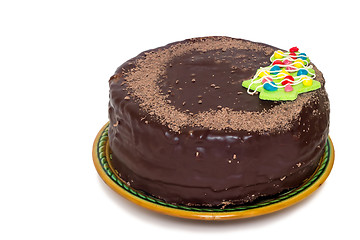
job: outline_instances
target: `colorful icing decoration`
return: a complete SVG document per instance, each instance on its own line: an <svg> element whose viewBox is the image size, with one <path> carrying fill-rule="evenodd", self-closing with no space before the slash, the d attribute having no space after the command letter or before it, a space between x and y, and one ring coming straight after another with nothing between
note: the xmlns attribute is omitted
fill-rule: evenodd
<svg viewBox="0 0 360 240"><path fill-rule="evenodd" d="M283 64L285 65L289 65L293 62L287 59L283 61Z"/></svg>
<svg viewBox="0 0 360 240"><path fill-rule="evenodd" d="M276 75L280 72L281 68L277 65L273 66L270 70L270 74L272 75Z"/></svg>
<svg viewBox="0 0 360 240"><path fill-rule="evenodd" d="M266 82L263 87L265 90L272 91L276 91L278 89L277 85L273 82Z"/></svg>
<svg viewBox="0 0 360 240"><path fill-rule="evenodd" d="M276 60L271 64L274 65L278 65L279 64L280 65L285 64L280 60Z"/></svg>
<svg viewBox="0 0 360 240"><path fill-rule="evenodd" d="M274 80L272 78L268 76L269 77L266 77L262 79L262 83L271 82Z"/></svg>
<svg viewBox="0 0 360 240"><path fill-rule="evenodd" d="M296 67L288 66L287 65L286 70L292 72L297 70L297 68Z"/></svg>
<svg viewBox="0 0 360 240"><path fill-rule="evenodd" d="M297 47L293 47L291 48L290 48L289 52L298 52L299 50L299 48Z"/></svg>
<svg viewBox="0 0 360 240"><path fill-rule="evenodd" d="M306 75L308 74L308 71L305 69L299 69L297 73L297 76Z"/></svg>
<svg viewBox="0 0 360 240"><path fill-rule="evenodd" d="M299 59L306 60L307 58L306 54L304 53L300 53L298 56Z"/></svg>
<svg viewBox="0 0 360 240"><path fill-rule="evenodd" d="M259 72L259 76L262 77L267 76L271 73L267 70L264 70L260 69Z"/></svg>
<svg viewBox="0 0 360 240"><path fill-rule="evenodd" d="M284 90L285 92L289 92L293 91L293 86L292 88L291 84L286 84Z"/></svg>
<svg viewBox="0 0 360 240"><path fill-rule="evenodd" d="M279 50L274 52L270 59L271 65L266 67L260 68L252 79L244 81L242 84L243 87L247 88L247 92L252 95L259 91L259 98L263 100L271 100L275 101L282 100L295 100L299 94L319 89L321 85L319 81L314 80L316 76L313 68L308 57L305 53L300 53L298 47L293 47L287 53Z"/></svg>
<svg viewBox="0 0 360 240"><path fill-rule="evenodd" d="M296 60L295 61L293 65L294 67L299 68L306 66L304 65L304 61L302 59L298 59Z"/></svg>
<svg viewBox="0 0 360 240"><path fill-rule="evenodd" d="M297 57L296 53L295 52L291 52L290 54L289 52L289 56L291 56L291 59L296 59Z"/></svg>
<svg viewBox="0 0 360 240"><path fill-rule="evenodd" d="M279 59L283 58L284 54L282 51L278 50L277 52L276 50L273 56L277 59Z"/></svg>
<svg viewBox="0 0 360 240"><path fill-rule="evenodd" d="M278 78L284 78L289 75L290 75L289 72L288 73L285 69L281 69L281 70L277 75Z"/></svg>
<svg viewBox="0 0 360 240"><path fill-rule="evenodd" d="M283 81L281 81L281 84L284 85L291 84L295 81L293 76L289 75L285 77Z"/></svg>
<svg viewBox="0 0 360 240"><path fill-rule="evenodd" d="M303 85L306 86L312 86L313 82L312 78L308 77L309 76L305 76L301 78L302 80Z"/></svg>

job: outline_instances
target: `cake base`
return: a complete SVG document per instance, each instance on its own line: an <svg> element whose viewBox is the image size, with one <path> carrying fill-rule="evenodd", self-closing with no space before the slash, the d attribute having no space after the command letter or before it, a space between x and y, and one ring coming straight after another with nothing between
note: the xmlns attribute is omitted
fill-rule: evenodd
<svg viewBox="0 0 360 240"><path fill-rule="evenodd" d="M116 192L125 198L140 206L160 213L177 217L192 219L207 220L224 220L246 218L268 214L288 207L302 200L308 196L321 186L325 181L330 173L334 162L334 146L329 136L325 146L325 150L318 167L312 176L308 179L300 186L270 198L247 205L221 207L217 208L193 207L169 204L159 199L157 199L145 193L137 191L128 186L115 172L110 163L110 152L108 140L108 130L109 122L102 127L94 141L92 154L95 167L98 173L105 183Z"/></svg>

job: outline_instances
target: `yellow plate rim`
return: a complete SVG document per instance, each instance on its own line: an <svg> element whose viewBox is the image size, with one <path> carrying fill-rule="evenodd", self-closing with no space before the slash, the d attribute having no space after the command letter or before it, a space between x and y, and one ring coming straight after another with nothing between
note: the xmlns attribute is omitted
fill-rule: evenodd
<svg viewBox="0 0 360 240"><path fill-rule="evenodd" d="M324 171L320 177L305 190L285 200L269 205L241 211L223 212L202 212L177 209L154 203L140 198L134 195L117 185L111 177L107 175L100 163L100 160L97 152L99 139L109 123L106 123L98 133L93 144L92 156L95 167L99 175L106 184L117 193L128 200L142 207L160 213L172 216L190 219L207 220L227 220L243 218L248 218L268 214L291 206L306 198L323 184L331 172L334 162L335 155L333 143L330 137L328 136L330 148L328 152L329 156L329 161ZM106 143L106 148L109 149L108 140ZM136 191L133 188L132 191Z"/></svg>

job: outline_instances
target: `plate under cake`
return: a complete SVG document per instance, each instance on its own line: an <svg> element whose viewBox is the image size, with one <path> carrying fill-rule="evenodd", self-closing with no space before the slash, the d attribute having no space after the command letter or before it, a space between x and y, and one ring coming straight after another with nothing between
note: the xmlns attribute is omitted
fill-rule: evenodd
<svg viewBox="0 0 360 240"><path fill-rule="evenodd" d="M290 189L298 187L312 175L317 167L323 153L328 134L329 122L329 101L324 87L325 81L320 71L311 63L321 87L317 90L301 94L293 101L274 101L262 100L256 95L249 95L246 88L242 87L242 82L251 78L255 75L258 68L270 65L270 56L279 48L246 40L223 37L206 37L185 40L144 52L121 65L110 79L109 126L109 142L112 155L111 165L118 176L134 189L176 205L199 206L220 206L250 204L255 201L274 196Z"/></svg>

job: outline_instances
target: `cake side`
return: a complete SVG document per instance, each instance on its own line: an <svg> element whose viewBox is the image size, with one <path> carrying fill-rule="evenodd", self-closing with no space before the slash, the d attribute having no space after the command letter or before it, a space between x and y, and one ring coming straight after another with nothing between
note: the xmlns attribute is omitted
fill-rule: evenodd
<svg viewBox="0 0 360 240"><path fill-rule="evenodd" d="M246 94L240 83L255 74L257 68L266 64L270 54L276 48L263 44L228 38L214 37L187 40L145 52L123 64L110 80L110 91L109 114L110 121L109 136L113 159L112 163L121 178L134 188L151 194L168 202L177 204L200 205L243 204L264 196L270 196L299 185L314 172L322 154L328 133L329 113L329 103L324 87L324 80L321 73L314 67L322 87L319 91L302 94L294 102L267 102ZM150 67L142 65L147 58L160 65ZM179 44L186 50L182 54L174 53ZM216 96L224 97L232 95L232 99L220 100ZM152 53L156 55L157 59L151 57ZM215 79L209 81L213 74ZM186 49L183 45L191 45ZM198 95L196 90L202 90Z"/></svg>

